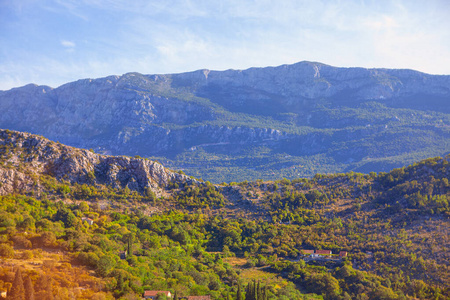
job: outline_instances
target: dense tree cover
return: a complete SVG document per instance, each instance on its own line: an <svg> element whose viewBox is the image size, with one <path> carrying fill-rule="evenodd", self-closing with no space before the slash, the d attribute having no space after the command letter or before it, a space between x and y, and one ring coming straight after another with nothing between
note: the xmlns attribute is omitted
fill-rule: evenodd
<svg viewBox="0 0 450 300"><path fill-rule="evenodd" d="M219 191L219 190L207 181L205 185L185 185L177 192L175 196L175 200L181 207L186 208L207 208L211 207L215 208L224 206L226 202L223 195ZM170 184L168 188L178 188L178 184Z"/></svg>
<svg viewBox="0 0 450 300"><path fill-rule="evenodd" d="M405 168L395 169L392 172L380 174L376 181L381 185L384 190L380 195L378 201L381 203L392 203L394 198L396 200L394 209L400 206L397 202L404 203L407 208L415 209L419 209L421 213L432 214L444 214L447 218L450 217L450 208L448 196L448 191L450 190L449 177L449 161L438 158L431 158Z"/></svg>
<svg viewBox="0 0 450 300"><path fill-rule="evenodd" d="M140 297L144 290L170 290L179 297L190 295L211 295L213 299L301 299L308 293L320 295L326 299L445 299L450 297L450 272L448 248L449 213L448 206L449 193L448 182L449 172L448 157L431 159L387 173L366 175L355 173L316 176L311 179L282 180L275 182L256 181L215 187L209 183L169 185L165 199L157 198L150 190L139 194L126 189L113 189L107 186L71 183L57 180L48 174L38 178L43 187L30 192L17 191L13 194L0 196L0 256L11 264L0 264L0 287L6 288L12 297L34 294L36 299L103 299ZM335 254L328 260L303 259L301 249L329 249ZM247 271L279 275L287 284L247 276ZM339 259L336 254L343 250L349 252L349 258ZM84 216L94 220L93 226L81 221ZM233 259L244 259L245 265L232 264ZM119 252L127 250L127 256L122 260ZM37 261L40 267L34 268L31 263ZM18 269L20 261L29 262ZM60 274L69 274L71 281Z"/></svg>
<svg viewBox="0 0 450 300"><path fill-rule="evenodd" d="M100 277L105 279L103 288L115 297L141 294L145 289L177 291L179 295L199 294L210 294L216 299L223 299L227 294L233 296L237 291L237 283L241 281L237 270L223 260L223 253L205 251L215 238L206 228L210 218L202 214L191 214L175 211L149 216L145 216L137 210L125 214L114 210L106 211L96 211L89 209L83 213L80 208L87 206L85 202L69 205L48 200L40 202L26 196L10 195L1 197L1 208L4 217L11 221L10 226L0 228L6 234L1 246L12 244L14 248L20 249L14 238L20 236L32 244L31 249L52 249L69 252L69 263L73 265L81 264L90 268ZM34 228L27 228L27 233L23 231L28 218L39 219ZM81 216L88 216L95 219L95 224L91 226L81 221ZM126 260L119 259L119 255L121 250L129 250ZM37 287L39 277L33 277L31 286ZM5 283L9 280L5 277L0 277ZM11 288L13 295L17 293L15 289ZM3 258L11 254L2 253ZM84 286L82 282L78 282L78 286Z"/></svg>

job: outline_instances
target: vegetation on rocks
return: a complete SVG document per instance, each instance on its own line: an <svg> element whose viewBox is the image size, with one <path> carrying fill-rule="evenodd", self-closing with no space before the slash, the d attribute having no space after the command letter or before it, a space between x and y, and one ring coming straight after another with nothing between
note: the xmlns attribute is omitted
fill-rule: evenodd
<svg viewBox="0 0 450 300"><path fill-rule="evenodd" d="M309 179L266 181L261 180L217 185L192 179L181 174L166 182L157 177L173 173L166 170L147 178L148 183L128 184L138 175L130 175L128 182L117 180L114 185L104 177L111 168L106 163L97 168L96 159L103 160L117 166L118 159L97 156L34 136L13 132L2 131L0 137L0 233L0 290L5 290L12 299L50 299L141 299L144 290L168 290L180 297L191 295L210 295L214 299L450 299L450 239L450 186L450 156L432 158L385 173L349 173L315 176ZM333 255L314 258L302 254L302 250L331 250ZM135 158L119 158L139 166L147 160ZM61 165L71 166L66 174L58 172ZM348 256L339 257L340 251L346 251Z"/></svg>

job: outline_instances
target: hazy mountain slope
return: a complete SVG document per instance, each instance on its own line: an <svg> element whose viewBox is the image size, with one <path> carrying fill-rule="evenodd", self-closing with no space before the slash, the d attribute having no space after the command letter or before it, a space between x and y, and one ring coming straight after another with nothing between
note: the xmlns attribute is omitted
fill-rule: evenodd
<svg viewBox="0 0 450 300"><path fill-rule="evenodd" d="M137 155L156 158L172 168L184 169L186 173L214 181L310 176L317 172L340 172L348 170L368 171L383 171L431 156L442 155L449 151L450 99L450 76L430 75L410 70L366 69L360 68L336 68L318 63L303 62L292 65L244 70L211 71L205 70L171 75L143 75L134 73L91 80L79 80L54 89L48 87L32 85L0 92L0 127L31 132L78 147L93 148L99 153Z"/></svg>

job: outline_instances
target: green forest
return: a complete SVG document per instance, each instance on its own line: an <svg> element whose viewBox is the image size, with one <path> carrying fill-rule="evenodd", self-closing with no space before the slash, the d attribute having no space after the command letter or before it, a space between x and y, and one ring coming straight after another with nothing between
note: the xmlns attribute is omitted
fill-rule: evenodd
<svg viewBox="0 0 450 300"><path fill-rule="evenodd" d="M261 180L213 184L202 180L170 182L156 191L149 188L139 190L102 184L95 180L96 174L90 174L91 181L78 182L53 174L49 168L41 172L33 168L34 147L21 148L11 143L0 146L0 190L7 180L12 180L13 191L0 195L0 292L6 292L8 299L142 299L145 290L170 291L174 299L197 295L208 295L213 299L263 300L280 299L450 299L450 206L450 156L432 158L384 173L363 174L354 172L274 181ZM19 174L24 174L33 181L25 185ZM325 253L327 249L331 254L310 254L312 250Z"/></svg>

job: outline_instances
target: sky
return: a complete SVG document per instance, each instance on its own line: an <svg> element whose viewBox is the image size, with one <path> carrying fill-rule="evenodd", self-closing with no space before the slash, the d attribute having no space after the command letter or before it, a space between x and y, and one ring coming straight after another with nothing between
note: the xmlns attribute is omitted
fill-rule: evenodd
<svg viewBox="0 0 450 300"><path fill-rule="evenodd" d="M0 91L32 83L54 87L83 78L95 78L134 72L149 74L179 73L201 69L220 70L272 66L295 63L301 61L314 61L340 67L391 68L408 68L432 74L450 74L450 1L446 0L331 0L327 1L313 0L89 0L0 0Z"/></svg>

